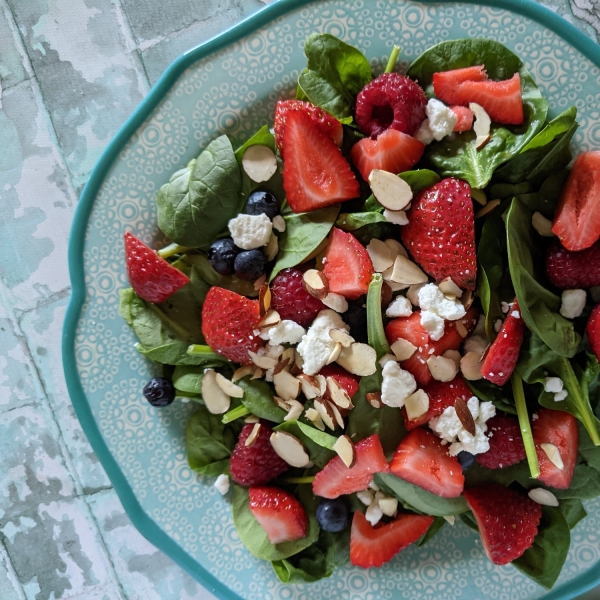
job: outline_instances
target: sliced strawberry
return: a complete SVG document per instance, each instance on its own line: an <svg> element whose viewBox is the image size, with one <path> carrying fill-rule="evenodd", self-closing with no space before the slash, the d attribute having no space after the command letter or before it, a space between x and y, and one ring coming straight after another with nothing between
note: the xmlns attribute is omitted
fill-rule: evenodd
<svg viewBox="0 0 600 600"><path fill-rule="evenodd" d="M402 368L412 373L419 385L424 386L434 381L427 365L427 359L433 355L440 356L447 350L457 350L464 339L456 329L456 324L461 323L469 333L474 327L477 317L477 310L472 307L463 318L458 321L446 321L444 334L440 340L436 341L431 340L428 333L420 323L420 311L413 312L411 316L394 319L387 324L385 329L387 341L392 345L399 337L407 340L418 348L414 355L401 363Z"/></svg>
<svg viewBox="0 0 600 600"><path fill-rule="evenodd" d="M450 105L455 105L462 104L462 98L460 94L457 90L462 83L466 81L486 81L488 78L484 65L474 66L447 71L434 73L432 79L435 94L438 98Z"/></svg>
<svg viewBox="0 0 600 600"><path fill-rule="evenodd" d="M356 510L354 514L351 528L350 547L350 560L352 565L365 568L378 567L388 562L403 549L416 541L424 535L431 525L434 519L432 516L404 514L399 516L392 522L374 527L369 523L362 512Z"/></svg>
<svg viewBox="0 0 600 600"><path fill-rule="evenodd" d="M319 129L333 140L337 146L341 145L343 137L343 128L341 123L337 119L320 108L309 102L294 99L290 100L279 101L276 103L274 119L274 130L276 143L283 157L283 137L286 125L287 115L290 110L294 110L304 112L316 125Z"/></svg>
<svg viewBox="0 0 600 600"><path fill-rule="evenodd" d="M475 248L475 237L474 214L469 183L453 178L446 178L433 186L420 192L407 213L409 223L401 228L401 235L403 243L424 270L438 281L450 276L460 288L475 289L477 268Z"/></svg>
<svg viewBox="0 0 600 600"><path fill-rule="evenodd" d="M596 241L591 247L576 252L570 251L563 247L557 239L549 247L546 257L546 271L551 282L556 286L562 289L587 289L600 285L600 240Z"/></svg>
<svg viewBox="0 0 600 600"><path fill-rule="evenodd" d="M472 129L474 116L472 111L469 108L461 106L455 105L450 107L456 116L457 117L457 121L453 129L454 132L464 132Z"/></svg>
<svg viewBox="0 0 600 600"><path fill-rule="evenodd" d="M498 469L505 468L518 463L526 458L525 449L518 420L513 416L505 414L498 414L487 421L488 430L486 434L489 439L490 448L487 452L477 455L476 460L483 466L490 469Z"/></svg>
<svg viewBox="0 0 600 600"><path fill-rule="evenodd" d="M541 408L532 422L532 432L535 443L541 473L539 477L540 481L549 486L559 489L567 489L571 482L577 460L578 444L578 432L577 421L571 414L561 411ZM547 451L553 452L549 447L542 447L542 444L551 444L557 448L564 468L557 467L551 459Z"/></svg>
<svg viewBox="0 0 600 600"><path fill-rule="evenodd" d="M542 514L542 507L524 494L496 483L491 483L486 485L465 490L464 495L475 517L486 553L492 562L497 565L504 565L518 558L533 544Z"/></svg>
<svg viewBox="0 0 600 600"><path fill-rule="evenodd" d="M232 361L243 364L252 364L247 351L257 352L264 342L254 333L261 319L258 301L249 299L234 292L213 285L209 290L202 308L202 332L207 343L213 351L224 356Z"/></svg>
<svg viewBox="0 0 600 600"><path fill-rule="evenodd" d="M442 445L441 440L430 431L422 428L418 428L411 431L400 443L393 456L390 466L390 472L404 480L414 484L436 495L447 498L459 497L464 487L464 477L462 468L457 458L449 455L446 447Z"/></svg>
<svg viewBox="0 0 600 600"><path fill-rule="evenodd" d="M279 488L273 487L251 487L249 491L249 502L248 506L253 515L266 532L270 542L276 544L295 540L305 537L308 525L308 519L304 507L293 495Z"/></svg>
<svg viewBox="0 0 600 600"><path fill-rule="evenodd" d="M583 250L593 245L600 237L600 183L600 151L591 151L577 155L566 183L562 191L561 198L555 213L552 230L558 237L565 248L572 251Z"/></svg>
<svg viewBox="0 0 600 600"><path fill-rule="evenodd" d="M593 352L598 360L600 361L600 304L595 306L590 315L586 328L587 335Z"/></svg>
<svg viewBox="0 0 600 600"><path fill-rule="evenodd" d="M186 275L159 256L157 252L151 249L127 231L124 235L126 264L128 277L132 287L138 296L150 303L158 303L163 302L179 289L188 283L189 279Z"/></svg>
<svg viewBox="0 0 600 600"><path fill-rule="evenodd" d="M408 135L394 129L388 129L374 140L370 138L365 138L356 143L351 150L351 159L365 181L367 181L372 170L377 169L383 170L398 174L411 169L420 159L426 147L423 143Z"/></svg>
<svg viewBox="0 0 600 600"><path fill-rule="evenodd" d="M304 111L288 110L282 144L283 152L286 157L283 169L283 184L288 202L293 211L297 213L315 210L347 200L358 197L360 193L360 187L348 163L339 149L328 135Z"/></svg>
<svg viewBox="0 0 600 600"><path fill-rule="evenodd" d="M372 481L375 473L380 472L387 473L389 469L382 447L376 433L355 443L356 461L353 467L349 468L344 464L339 456L333 457L321 471L317 473L313 482L313 493L318 496L333 499L345 494L356 492L367 488Z"/></svg>
<svg viewBox="0 0 600 600"><path fill-rule="evenodd" d="M329 244L325 253L323 272L328 281L330 292L340 294L349 299L353 300L367 293L370 280L374 271L372 262L367 251L353 235L338 228L334 227L331 234Z"/></svg>
<svg viewBox="0 0 600 600"><path fill-rule="evenodd" d="M484 378L500 386L506 384L510 378L517 363L525 329L525 325L516 299L515 299L498 335L486 354L482 364L481 371Z"/></svg>
<svg viewBox="0 0 600 600"><path fill-rule="evenodd" d="M325 377L332 377L348 394L351 399L358 390L360 379L361 378L350 373L337 364L331 364L322 368L319 373ZM330 399L330 394L328 389L323 397Z"/></svg>

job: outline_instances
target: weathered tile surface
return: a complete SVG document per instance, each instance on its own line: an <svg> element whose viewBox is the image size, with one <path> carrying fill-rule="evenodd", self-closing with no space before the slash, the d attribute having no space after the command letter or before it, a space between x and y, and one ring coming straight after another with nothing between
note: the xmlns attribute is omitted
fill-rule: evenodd
<svg viewBox="0 0 600 600"><path fill-rule="evenodd" d="M14 27L10 13L6 6L0 5L0 79L5 90L14 85L22 81L30 75L28 67L28 62L27 57L18 39L13 35Z"/></svg>

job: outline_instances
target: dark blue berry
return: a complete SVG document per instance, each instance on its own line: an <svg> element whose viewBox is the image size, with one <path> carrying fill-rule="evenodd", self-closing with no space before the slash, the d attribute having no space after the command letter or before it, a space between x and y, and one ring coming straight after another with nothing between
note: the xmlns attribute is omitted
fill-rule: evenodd
<svg viewBox="0 0 600 600"><path fill-rule="evenodd" d="M155 377L143 388L143 393L150 404L156 407L164 407L169 405L174 401L175 395L175 388L170 380L162 377Z"/></svg>
<svg viewBox="0 0 600 600"><path fill-rule="evenodd" d="M258 215L265 214L272 220L279 212L277 200L271 193L264 191L255 191L248 198L245 211L248 215Z"/></svg>
<svg viewBox="0 0 600 600"><path fill-rule="evenodd" d="M261 250L255 249L254 250L242 251L235 257L234 267L235 269L235 273L240 279L248 281L254 281L265 274L267 262L266 258Z"/></svg>
<svg viewBox="0 0 600 600"><path fill-rule="evenodd" d="M363 299L356 302L350 302L348 310L344 314L344 320L350 328L350 334L357 342L368 343L367 322L366 308L362 305L366 304Z"/></svg>
<svg viewBox="0 0 600 600"><path fill-rule="evenodd" d="M316 510L316 517L319 524L322 529L329 532L337 532L341 531L347 527L349 523L349 512L347 504L342 498L321 500Z"/></svg>
<svg viewBox="0 0 600 600"><path fill-rule="evenodd" d="M235 269L234 266L235 259L241 250L236 246L231 238L223 238L215 241L210 247L208 253L208 258L214 270L221 275L232 275Z"/></svg>
<svg viewBox="0 0 600 600"><path fill-rule="evenodd" d="M462 467L463 471L465 471L472 466L475 461L475 455L472 454L466 451L462 451L458 453L457 457Z"/></svg>

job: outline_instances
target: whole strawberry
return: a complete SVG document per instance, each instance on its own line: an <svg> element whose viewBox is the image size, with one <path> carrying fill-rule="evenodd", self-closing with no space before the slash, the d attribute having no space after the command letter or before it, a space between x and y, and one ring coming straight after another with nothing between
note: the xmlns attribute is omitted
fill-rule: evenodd
<svg viewBox="0 0 600 600"><path fill-rule="evenodd" d="M426 272L438 281L450 276L459 287L466 289L475 289L477 268L476 261L474 215L469 183L453 178L446 178L435 185L421 192L413 202L407 214L409 223L401 228L402 241L414 258Z"/></svg>
<svg viewBox="0 0 600 600"><path fill-rule="evenodd" d="M518 421L516 418L508 415L496 415L487 422L488 430L487 434L489 441L490 448L487 452L477 455L476 460L483 466L490 469L499 469L508 467L517 463L525 459L526 455Z"/></svg>

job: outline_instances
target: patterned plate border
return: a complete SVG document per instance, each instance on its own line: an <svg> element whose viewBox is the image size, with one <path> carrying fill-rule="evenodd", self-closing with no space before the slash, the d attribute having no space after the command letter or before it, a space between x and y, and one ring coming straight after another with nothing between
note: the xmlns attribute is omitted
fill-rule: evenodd
<svg viewBox="0 0 600 600"><path fill-rule="evenodd" d="M142 102L121 128L105 150L92 171L79 200L70 234L68 258L72 292L65 319L62 335L62 351L65 376L69 393L76 413L85 433L108 475L129 517L140 533L219 598L237 600L242 599L206 570L161 529L143 509L136 498L130 485L108 448L101 434L82 386L75 358L75 335L85 298L85 279L83 253L87 224L97 195L106 175L131 137L159 104L183 72L194 63L241 39L288 12L310 3L315 0L279 0L212 39L186 52L170 65ZM600 68L600 47L575 27L548 9L529 0L446 0L440 3L433 0L420 0L420 4L443 4L463 2L500 8L526 16L557 34ZM546 600L569 600L600 584L600 565L595 565L579 576L542 596Z"/></svg>

